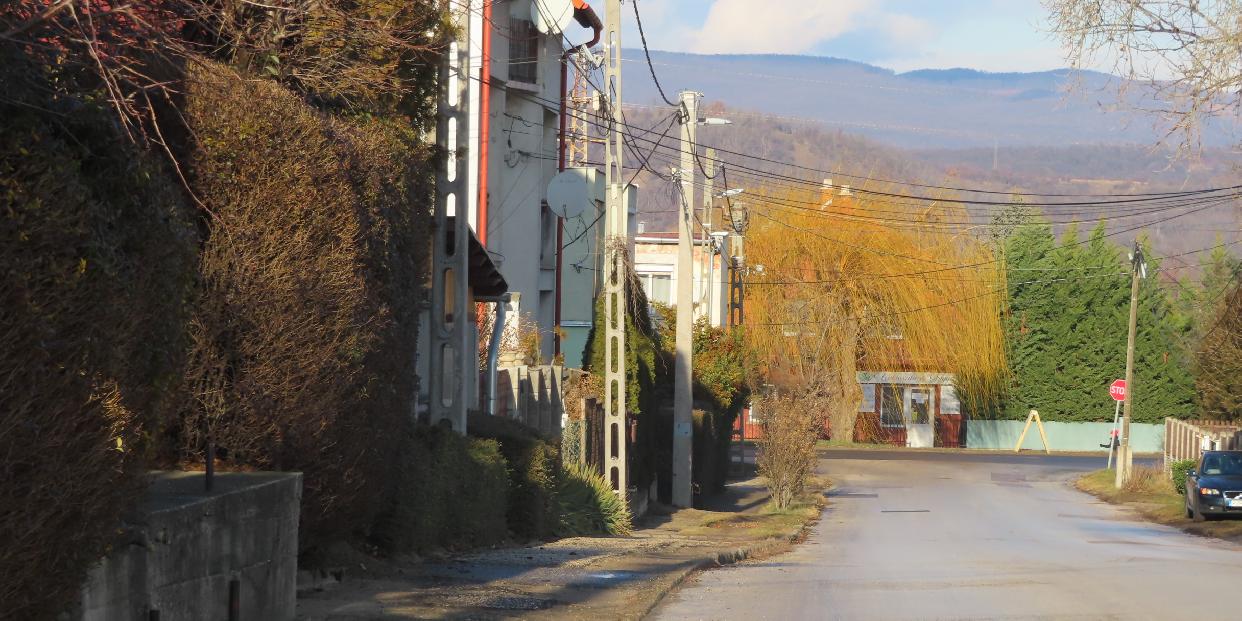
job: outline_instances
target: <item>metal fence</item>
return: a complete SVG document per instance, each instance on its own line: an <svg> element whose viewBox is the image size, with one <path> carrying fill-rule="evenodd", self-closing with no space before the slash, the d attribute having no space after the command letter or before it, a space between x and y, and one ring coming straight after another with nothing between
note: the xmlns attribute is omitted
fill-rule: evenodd
<svg viewBox="0 0 1242 621"><path fill-rule="evenodd" d="M1205 420L1182 420L1171 418L1165 418L1165 442L1164 461L1166 468L1175 461L1188 460L1198 460L1204 450L1242 450L1242 427L1225 422Z"/></svg>

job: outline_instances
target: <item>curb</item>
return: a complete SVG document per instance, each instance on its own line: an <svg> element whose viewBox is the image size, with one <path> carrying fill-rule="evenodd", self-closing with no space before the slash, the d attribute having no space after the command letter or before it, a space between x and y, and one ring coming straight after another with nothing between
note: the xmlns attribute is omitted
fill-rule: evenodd
<svg viewBox="0 0 1242 621"><path fill-rule="evenodd" d="M784 537L765 540L754 544L731 549L722 550L693 559L677 572L674 578L665 584L657 591L653 593L653 598L634 619L644 619L671 593L682 585L691 575L704 570L736 564L749 559L766 556L785 551L802 538L805 527L797 533Z"/></svg>

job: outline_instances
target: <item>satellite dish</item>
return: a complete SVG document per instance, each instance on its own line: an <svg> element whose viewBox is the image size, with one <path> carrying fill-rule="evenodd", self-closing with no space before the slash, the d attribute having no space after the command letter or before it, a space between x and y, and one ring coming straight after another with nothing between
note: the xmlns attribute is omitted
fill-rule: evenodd
<svg viewBox="0 0 1242 621"><path fill-rule="evenodd" d="M592 168L569 168L553 177L548 186L547 201L551 211L562 218L574 218L579 216L590 206L602 201L603 188L596 170Z"/></svg>
<svg viewBox="0 0 1242 621"><path fill-rule="evenodd" d="M531 11L532 21L539 32L546 35L559 35L568 27L573 18L573 8L571 0L531 0Z"/></svg>

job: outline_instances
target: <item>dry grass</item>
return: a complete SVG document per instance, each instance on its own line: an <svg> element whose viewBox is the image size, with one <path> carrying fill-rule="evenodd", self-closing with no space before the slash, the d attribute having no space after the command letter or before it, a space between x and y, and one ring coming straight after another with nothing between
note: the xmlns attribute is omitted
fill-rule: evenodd
<svg viewBox="0 0 1242 621"><path fill-rule="evenodd" d="M823 492L827 487L828 481L813 478L807 483L806 490L782 509L770 503L757 512L749 513L722 513L705 512L698 524L685 528L681 532L688 535L726 537L733 539L753 540L778 539L793 540L818 519L826 502Z"/></svg>
<svg viewBox="0 0 1242 621"><path fill-rule="evenodd" d="M1101 470L1085 475L1077 480L1076 487L1107 502L1132 508L1146 520L1175 527L1196 535L1215 537L1242 543L1242 520L1232 520L1209 522L1195 522L1185 516L1183 497L1173 491L1171 483L1159 468L1136 468L1134 478L1121 491L1114 488L1115 470Z"/></svg>

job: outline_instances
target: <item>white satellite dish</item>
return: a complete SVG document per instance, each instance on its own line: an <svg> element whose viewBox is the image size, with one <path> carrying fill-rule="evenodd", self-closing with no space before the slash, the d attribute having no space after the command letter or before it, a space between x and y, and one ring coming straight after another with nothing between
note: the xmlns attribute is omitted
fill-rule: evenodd
<svg viewBox="0 0 1242 621"><path fill-rule="evenodd" d="M582 214L586 209L603 200L602 180L594 168L569 168L559 173L549 182L547 200L550 210L561 218L575 218Z"/></svg>
<svg viewBox="0 0 1242 621"><path fill-rule="evenodd" d="M569 26L573 18L573 8L571 0L531 0L531 11L532 21L539 32L546 35L558 35L564 32L565 28Z"/></svg>

